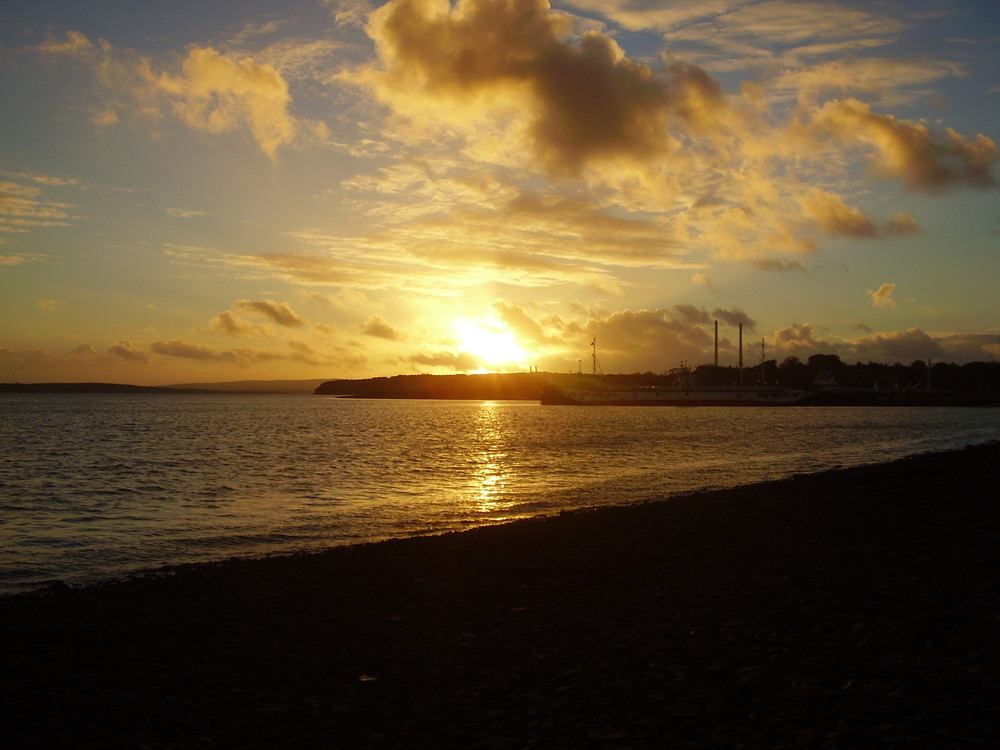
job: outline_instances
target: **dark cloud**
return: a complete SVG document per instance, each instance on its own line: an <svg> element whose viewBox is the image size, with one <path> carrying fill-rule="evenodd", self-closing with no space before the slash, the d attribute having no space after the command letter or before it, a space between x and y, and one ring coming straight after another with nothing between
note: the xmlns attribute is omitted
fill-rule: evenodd
<svg viewBox="0 0 1000 750"><path fill-rule="evenodd" d="M694 324L683 314L673 315L666 309L636 311L626 310L590 320L588 327L597 342L599 357L602 352L608 355L608 365L617 371L662 371L676 367L683 360L701 361L704 352L709 351L712 345L712 336L705 330Z"/></svg>
<svg viewBox="0 0 1000 750"><path fill-rule="evenodd" d="M793 324L776 332L774 336L774 344L779 357L790 356L805 358L817 353L836 354L845 362L911 362L915 360L927 360L962 363L977 361L996 361L1000 346L1000 334L951 334L931 335L919 328L870 335L851 340L835 339L829 340L816 336L811 324ZM862 323L854 326L868 329Z"/></svg>
<svg viewBox="0 0 1000 750"><path fill-rule="evenodd" d="M121 341L114 345L108 347L107 351L111 354L131 363L144 364L148 364L148 358L144 352L136 348L128 341Z"/></svg>
<svg viewBox="0 0 1000 750"><path fill-rule="evenodd" d="M244 300L236 301L236 307L247 312L257 313L269 318L277 324L288 327L301 327L304 323L287 303L279 303L272 300Z"/></svg>
<svg viewBox="0 0 1000 750"><path fill-rule="evenodd" d="M214 350L202 344L190 344L178 339L167 341L155 341L150 346L150 351L159 355L204 362L223 362L243 367L253 365L284 360L303 361L306 352L301 345L290 344L291 354L280 353L242 348L223 350Z"/></svg>
<svg viewBox="0 0 1000 750"><path fill-rule="evenodd" d="M887 362L905 362L921 359L943 360L951 358L949 354L942 346L940 342L919 328L913 328L908 330L862 338L853 343L853 349L859 354L868 355L858 359Z"/></svg>
<svg viewBox="0 0 1000 750"><path fill-rule="evenodd" d="M178 339L174 339L166 342L156 341L151 344L150 349L153 353L172 357L202 361L215 361L234 362L235 358L231 352L218 352L200 344L188 344Z"/></svg>
<svg viewBox="0 0 1000 750"><path fill-rule="evenodd" d="M668 125L672 119L697 132L711 129L726 103L720 87L705 71L690 65L675 64L658 78L647 65L630 60L612 38L595 30L585 33L577 44L566 40L573 24L566 15L552 11L547 0L467 0L441 13L441 6L416 0L395 0L373 14L369 30L378 47L385 69L380 81L385 101L392 104L395 96L446 97L467 106L472 102L505 103L506 107L528 117L527 131L534 150L549 172L574 177L592 162L622 158L639 164L667 151Z"/></svg>
<svg viewBox="0 0 1000 750"><path fill-rule="evenodd" d="M378 315L371 315L361 328L361 333L366 335L391 341L398 341L403 338L402 334L385 321L385 319Z"/></svg>
<svg viewBox="0 0 1000 750"><path fill-rule="evenodd" d="M736 307L729 311L718 308L712 311L712 316L737 329L741 323L747 330L752 330L756 328L756 322L743 311Z"/></svg>
<svg viewBox="0 0 1000 750"><path fill-rule="evenodd" d="M703 309L690 305L681 304L674 306L674 310L685 320L693 324L707 324L711 322L709 314Z"/></svg>
<svg viewBox="0 0 1000 750"><path fill-rule="evenodd" d="M637 161L665 152L667 127L667 91L646 66L634 63L624 57L616 44L604 35L592 32L584 37L578 48L567 45L554 46L532 66L531 75L541 108L532 128L535 147L552 172L575 176L592 158L624 156Z"/></svg>
<svg viewBox="0 0 1000 750"><path fill-rule="evenodd" d="M232 355L225 352L218 352L202 344L188 344L178 339L173 339L169 341L154 341L149 348L154 354L161 354L167 357L178 357L182 359L193 359L205 362L231 362L235 359Z"/></svg>
<svg viewBox="0 0 1000 750"><path fill-rule="evenodd" d="M804 264L799 261L784 261L772 258L751 258L746 262L761 271L780 272L798 271L802 272L806 271Z"/></svg>

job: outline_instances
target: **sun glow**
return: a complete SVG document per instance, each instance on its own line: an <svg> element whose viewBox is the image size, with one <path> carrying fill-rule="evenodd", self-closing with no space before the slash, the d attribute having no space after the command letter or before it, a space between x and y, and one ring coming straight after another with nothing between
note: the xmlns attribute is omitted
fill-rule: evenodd
<svg viewBox="0 0 1000 750"><path fill-rule="evenodd" d="M529 359L527 352L518 344L515 334L503 323L494 319L464 318L455 321L454 328L458 336L460 350L474 356L483 370L489 370L494 368L518 366L523 367Z"/></svg>

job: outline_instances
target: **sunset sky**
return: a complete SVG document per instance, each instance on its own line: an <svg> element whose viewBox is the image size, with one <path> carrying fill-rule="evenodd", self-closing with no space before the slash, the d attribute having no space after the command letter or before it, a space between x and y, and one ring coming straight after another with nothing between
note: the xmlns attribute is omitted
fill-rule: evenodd
<svg viewBox="0 0 1000 750"><path fill-rule="evenodd" d="M720 321L720 364L736 364L737 323L744 323L748 359L755 362L763 338L769 359L831 352L851 363L1000 360L1000 167L1000 6L995 1L589 0L395 0L382 4L353 0L111 0L107 2L7 0L0 16L0 382L93 381L146 384L516 370L571 371L588 367L592 339L605 372L665 371L682 362L711 363L713 321Z"/></svg>

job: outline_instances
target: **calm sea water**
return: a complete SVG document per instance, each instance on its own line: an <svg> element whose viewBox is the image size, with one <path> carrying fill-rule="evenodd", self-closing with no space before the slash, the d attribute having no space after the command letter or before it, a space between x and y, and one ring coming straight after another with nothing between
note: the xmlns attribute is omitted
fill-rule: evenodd
<svg viewBox="0 0 1000 750"><path fill-rule="evenodd" d="M569 509L632 502L901 457L1000 439L1000 410L931 408L801 408L769 409L711 408L548 407L530 402L476 402L349 400L317 396L0 394L0 593L30 590L59 579L77 585L175 564L320 549L331 546L461 529Z"/></svg>

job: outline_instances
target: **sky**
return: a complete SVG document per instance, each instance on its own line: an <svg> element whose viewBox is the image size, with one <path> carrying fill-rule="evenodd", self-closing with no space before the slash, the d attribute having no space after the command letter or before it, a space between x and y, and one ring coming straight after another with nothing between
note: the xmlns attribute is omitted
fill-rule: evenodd
<svg viewBox="0 0 1000 750"><path fill-rule="evenodd" d="M714 361L714 323L719 327L719 364L736 364L741 322L747 361L830 354L852 363L1000 360L1000 6L993 0L816 0L569 0L389 0L212 0L7 0L0 13L0 382L112 382L150 385L254 379L356 378L414 373L589 370L594 349L604 372L657 372Z"/></svg>

